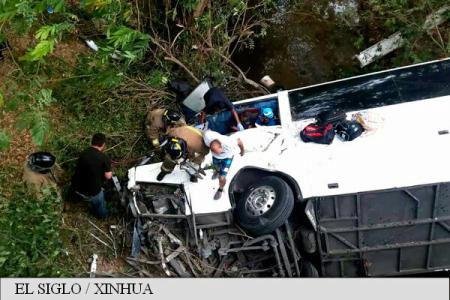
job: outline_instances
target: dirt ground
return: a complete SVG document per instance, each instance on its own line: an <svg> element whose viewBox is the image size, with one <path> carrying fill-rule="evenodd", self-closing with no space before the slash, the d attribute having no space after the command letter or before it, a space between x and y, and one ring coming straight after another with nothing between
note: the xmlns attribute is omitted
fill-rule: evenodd
<svg viewBox="0 0 450 300"><path fill-rule="evenodd" d="M4 183L15 181L22 176L22 167L28 154L33 152L36 148L32 141L31 137L28 131L21 131L16 128L17 115L13 113L9 112L0 111L0 119L1 129L8 133L10 137L10 147L0 153L0 175ZM0 186L0 192L4 189L3 193L6 197L10 196L11 191L4 186Z"/></svg>
<svg viewBox="0 0 450 300"><path fill-rule="evenodd" d="M69 41L62 43L57 44L54 51L50 56L56 58L64 58L65 62L69 64L69 66L74 67L76 64L78 56L90 52L86 45L81 42L81 40L69 40Z"/></svg>

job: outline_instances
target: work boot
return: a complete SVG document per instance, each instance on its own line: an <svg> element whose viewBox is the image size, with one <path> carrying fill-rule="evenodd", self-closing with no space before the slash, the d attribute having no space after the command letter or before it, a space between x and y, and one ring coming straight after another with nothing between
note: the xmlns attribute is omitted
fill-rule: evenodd
<svg viewBox="0 0 450 300"><path fill-rule="evenodd" d="M199 167L198 172L203 175L207 175L206 174L203 168Z"/></svg>
<svg viewBox="0 0 450 300"><path fill-rule="evenodd" d="M221 198L223 190L219 188L216 192L214 196L214 200L219 200Z"/></svg>
<svg viewBox="0 0 450 300"><path fill-rule="evenodd" d="M205 171L202 169L200 164L195 163L188 161L187 161L185 165L187 166L187 168L192 170L196 173L199 174L206 175ZM200 179L203 179L201 178L203 177L199 176Z"/></svg>
<svg viewBox="0 0 450 300"><path fill-rule="evenodd" d="M190 175L190 181L195 183L198 182L198 177L195 175Z"/></svg>
<svg viewBox="0 0 450 300"><path fill-rule="evenodd" d="M160 172L157 176L157 181L161 181L165 176L167 173L163 172Z"/></svg>

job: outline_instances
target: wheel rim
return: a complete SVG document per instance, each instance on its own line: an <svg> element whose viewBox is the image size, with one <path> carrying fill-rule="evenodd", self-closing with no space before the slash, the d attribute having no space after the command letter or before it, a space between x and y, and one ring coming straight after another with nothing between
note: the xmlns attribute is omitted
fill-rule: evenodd
<svg viewBox="0 0 450 300"><path fill-rule="evenodd" d="M270 186L261 186L254 189L249 195L246 200L245 208L248 213L253 216L260 216L267 212L272 207L274 202L276 198L276 194L274 188Z"/></svg>

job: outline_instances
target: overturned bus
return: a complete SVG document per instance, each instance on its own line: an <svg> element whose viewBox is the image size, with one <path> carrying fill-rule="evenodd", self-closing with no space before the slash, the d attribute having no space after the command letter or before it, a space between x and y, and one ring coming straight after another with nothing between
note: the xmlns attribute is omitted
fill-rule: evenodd
<svg viewBox="0 0 450 300"><path fill-rule="evenodd" d="M211 179L212 170L206 170L205 178L194 183L189 181L189 176L182 164L160 182L156 180L162 163L142 164L129 170L126 200L131 211L136 218L135 235L135 256L146 246L153 250L167 276L320 276L329 277L394 276L448 270L450 264L450 59L444 59L345 79L235 102L237 111L271 106L279 119L279 125L253 128L235 133L244 143L245 153L242 157L235 157L228 173L224 194L220 200L212 200L218 184ZM335 138L330 145L303 143L298 134L320 111L336 108L343 109L349 118L356 113L379 116L377 129L347 143ZM199 265L207 265L211 271L201 272ZM204 162L207 167L211 162L210 154Z"/></svg>

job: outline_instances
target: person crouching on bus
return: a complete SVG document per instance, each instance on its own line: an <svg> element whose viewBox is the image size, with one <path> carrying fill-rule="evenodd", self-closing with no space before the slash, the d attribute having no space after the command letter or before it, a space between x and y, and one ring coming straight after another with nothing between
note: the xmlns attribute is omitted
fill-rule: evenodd
<svg viewBox="0 0 450 300"><path fill-rule="evenodd" d="M231 136L222 135L213 131L209 130L204 133L203 139L205 143L210 149L212 153L213 159L213 165L215 169L212 179L219 178L219 187L214 196L214 200L219 200L222 194L223 190L226 183L226 176L231 165L233 160L234 155L240 153L241 157L244 153L244 147L242 141L238 138Z"/></svg>

